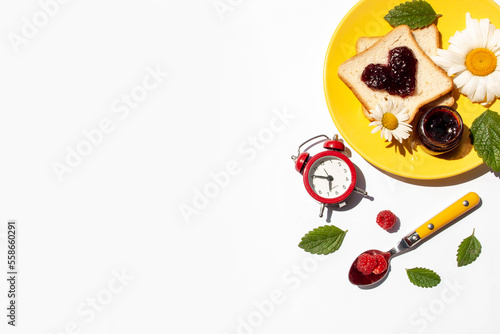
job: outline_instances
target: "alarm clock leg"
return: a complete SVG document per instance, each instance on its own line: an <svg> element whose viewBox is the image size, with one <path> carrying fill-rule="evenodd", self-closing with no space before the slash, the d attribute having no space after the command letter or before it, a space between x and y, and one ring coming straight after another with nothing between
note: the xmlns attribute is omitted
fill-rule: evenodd
<svg viewBox="0 0 500 334"><path fill-rule="evenodd" d="M325 205L326 204L322 203L320 205L320 210L319 217L323 217L324 209L325 209Z"/></svg>
<svg viewBox="0 0 500 334"><path fill-rule="evenodd" d="M360 194L365 196L369 194L364 190L357 187L356 188L355 186L354 191Z"/></svg>

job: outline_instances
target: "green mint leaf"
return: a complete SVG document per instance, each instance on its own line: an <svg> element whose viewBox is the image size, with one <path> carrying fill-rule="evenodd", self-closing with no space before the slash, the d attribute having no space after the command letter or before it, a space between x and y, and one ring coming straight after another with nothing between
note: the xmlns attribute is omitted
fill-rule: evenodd
<svg viewBox="0 0 500 334"><path fill-rule="evenodd" d="M347 232L340 229L332 225L328 225L319 227L307 233L301 240L298 246L308 252L314 254L320 254L324 255L332 253L339 249Z"/></svg>
<svg viewBox="0 0 500 334"><path fill-rule="evenodd" d="M457 253L457 261L458 267L469 265L477 259L481 252L482 247L478 239L474 235L475 230L474 228L472 235L464 239L459 246Z"/></svg>
<svg viewBox="0 0 500 334"><path fill-rule="evenodd" d="M486 165L496 172L500 172L500 116L497 112L487 109L484 113L477 117L473 122L470 128L473 145L479 157L481 157Z"/></svg>
<svg viewBox="0 0 500 334"><path fill-rule="evenodd" d="M409 279L414 285L425 288L433 287L439 284L441 280L440 276L433 271L429 269L423 268L414 268L412 269L406 269L407 274Z"/></svg>
<svg viewBox="0 0 500 334"><path fill-rule="evenodd" d="M423 0L415 0L411 1L407 1L393 8L389 12L384 18L391 26L395 27L401 25L408 25L412 29L422 28L433 23L435 19L443 15L437 14L436 13L430 4Z"/></svg>

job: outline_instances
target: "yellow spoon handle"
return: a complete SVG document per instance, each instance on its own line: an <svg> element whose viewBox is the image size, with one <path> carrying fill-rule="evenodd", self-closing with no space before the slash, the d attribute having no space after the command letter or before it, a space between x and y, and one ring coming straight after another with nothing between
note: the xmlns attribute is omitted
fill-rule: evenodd
<svg viewBox="0 0 500 334"><path fill-rule="evenodd" d="M478 205L480 201L480 197L474 192L470 192L452 204L422 225L415 230L421 240L428 237L448 224L463 214L469 211L477 205Z"/></svg>

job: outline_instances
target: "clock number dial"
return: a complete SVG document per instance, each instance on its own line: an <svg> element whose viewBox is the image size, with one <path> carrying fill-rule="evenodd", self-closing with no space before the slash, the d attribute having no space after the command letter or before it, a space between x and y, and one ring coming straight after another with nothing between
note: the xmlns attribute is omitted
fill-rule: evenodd
<svg viewBox="0 0 500 334"><path fill-rule="evenodd" d="M344 160L334 156L325 156L316 160L311 167L309 171L308 180L311 187L314 192L323 198L332 199L343 195L349 188L353 180L351 175L350 168Z"/></svg>

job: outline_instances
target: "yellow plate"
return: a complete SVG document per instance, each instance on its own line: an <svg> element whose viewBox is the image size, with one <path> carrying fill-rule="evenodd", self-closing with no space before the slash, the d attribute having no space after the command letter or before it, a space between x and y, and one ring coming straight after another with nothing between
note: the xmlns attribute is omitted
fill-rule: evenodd
<svg viewBox="0 0 500 334"><path fill-rule="evenodd" d="M324 87L327 104L332 118L341 135L351 147L370 163L392 174L413 179L438 179L454 176L470 170L482 164L482 159L477 156L468 139L468 130L474 119L487 109L483 106L471 103L464 95L454 94L457 101L455 107L461 115L466 126L462 143L458 149L443 156L432 156L426 153L417 145L390 143L381 138L379 132L372 134L369 122L362 114L360 103L349 89L337 76L338 65L355 55L355 41L362 36L381 36L393 29L383 18L391 9L405 0L378 1L370 0L360 0L343 19L332 36L327 52L324 67ZM442 36L442 48L447 49L449 39L456 31L465 29L465 13L470 12L473 19L489 18L496 27L500 29L500 7L491 0L428 0L436 12L443 15L437 21L437 26ZM496 101L490 108L500 112L500 102Z"/></svg>

